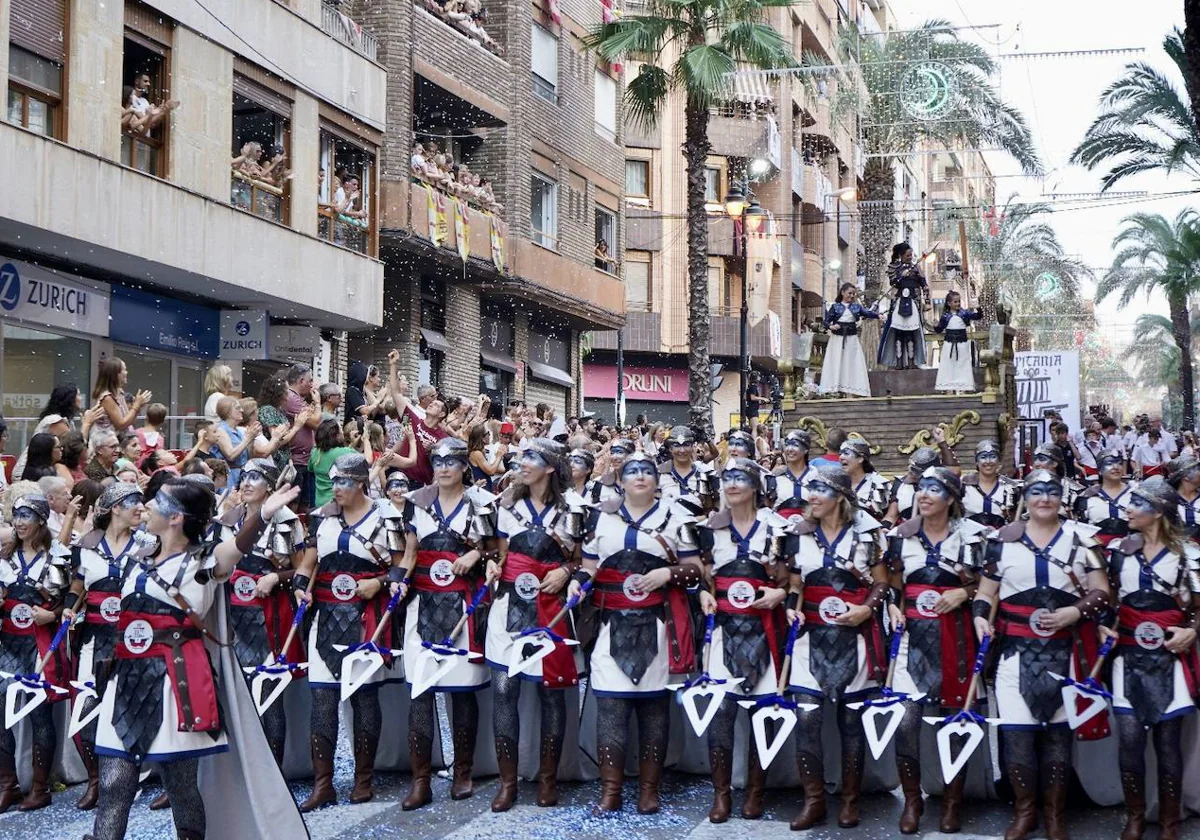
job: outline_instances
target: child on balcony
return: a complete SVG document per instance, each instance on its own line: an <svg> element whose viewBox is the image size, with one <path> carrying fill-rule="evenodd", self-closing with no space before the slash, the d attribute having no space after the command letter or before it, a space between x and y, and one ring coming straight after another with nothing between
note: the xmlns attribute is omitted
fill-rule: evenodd
<svg viewBox="0 0 1200 840"><path fill-rule="evenodd" d="M982 318L982 313L961 308L961 295L956 291L949 291L946 296L943 313L934 329L936 333L945 334L935 386L935 391L968 392L975 390L974 372L971 343L968 337L969 322Z"/></svg>
<svg viewBox="0 0 1200 840"><path fill-rule="evenodd" d="M822 395L837 394L849 396L870 396L870 386L865 359L858 335L857 322L863 318L879 319L878 313L861 305L857 300L859 290L854 283L845 283L840 287L837 299L829 308L823 321L830 331L822 367L820 386Z"/></svg>

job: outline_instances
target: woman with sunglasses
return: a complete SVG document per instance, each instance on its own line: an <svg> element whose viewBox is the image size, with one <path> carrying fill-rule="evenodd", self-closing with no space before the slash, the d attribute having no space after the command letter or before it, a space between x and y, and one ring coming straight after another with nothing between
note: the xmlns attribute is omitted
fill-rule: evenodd
<svg viewBox="0 0 1200 840"><path fill-rule="evenodd" d="M808 483L817 476L817 470L809 464L809 454L811 447L811 438L808 432L797 428L788 432L784 438L782 448L784 464L774 472L775 487L774 496L775 500L774 509L782 518L802 517L807 507L806 494Z"/></svg>
<svg viewBox="0 0 1200 840"><path fill-rule="evenodd" d="M1175 489L1179 497L1178 514L1181 526L1191 540L1200 539L1200 461L1194 455L1182 455L1170 463L1168 469L1168 481Z"/></svg>
<svg viewBox="0 0 1200 840"><path fill-rule="evenodd" d="M404 565L416 594L407 605L403 639L405 675L410 685L431 654L424 644L440 645L447 640L481 586L494 582L482 560L495 531L495 496L472 486L467 446L459 439L447 438L437 442L429 454L435 483L410 494L403 514L407 527ZM450 798L457 801L472 796L474 760L479 732L479 704L477 693L489 683L489 668L477 656L453 655L453 666L437 679L433 687L410 702L408 743L412 770L412 785L402 804L403 810L413 810L432 803L431 778L435 720L435 692L446 692L453 725L454 764ZM481 608L470 617L460 635L449 640L454 648L476 654L482 654L487 612Z"/></svg>
<svg viewBox="0 0 1200 840"><path fill-rule="evenodd" d="M859 437L844 442L839 450L839 462L849 477L854 488L858 509L881 521L887 513L889 498L890 482L877 472L870 461L870 445Z"/></svg>
<svg viewBox="0 0 1200 840"><path fill-rule="evenodd" d="M582 663L574 648L558 643L550 654L513 677L508 672L514 647L525 644L519 634L546 624L560 611L571 575L580 568L578 546L583 535L583 505L569 503L567 466L562 445L547 439L534 439L521 455L518 480L500 503L496 534L499 559L489 561L489 576L500 581L487 621L486 659L492 674L495 745L501 781L491 807L494 812L508 811L516 801L520 743L518 705L523 680L536 684L541 716L540 746L537 765L531 755L524 764L531 769L536 766L537 806L548 807L558 803L557 778L567 730L567 699L570 695L578 708L577 690ZM553 629L561 636L570 637L570 625L564 622Z"/></svg>
<svg viewBox="0 0 1200 840"><path fill-rule="evenodd" d="M1076 520L1095 526L1099 529L1095 537L1105 547L1129 534L1128 513L1127 507L1131 500L1132 485L1125 479L1125 462L1122 454L1116 450L1103 450L1096 455L1099 472L1099 481L1081 492L1075 499L1073 512Z"/></svg>
<svg viewBox="0 0 1200 840"><path fill-rule="evenodd" d="M270 519L299 493L295 487L277 491L262 503L259 517L246 520L236 537L214 546L207 542L213 499L211 492L193 480L175 479L164 484L148 506L146 533L156 539L137 539L137 564L123 580L115 658L102 696L96 741L100 765L100 795L92 835L93 840L119 840L124 837L143 762L156 763L169 798L176 834L182 840L218 837L284 835L305 830L284 782L270 756L244 682L218 681L217 672L227 674L238 666L224 643L208 629L227 624L220 588L266 528ZM200 760L225 752L232 756L200 775ZM230 736L238 738L237 749L230 752Z"/></svg>
<svg viewBox="0 0 1200 840"><path fill-rule="evenodd" d="M781 608L787 593L788 567L780 551L790 525L765 504L765 471L750 459L730 459L719 477L728 507L713 514L698 528L697 539L707 578L714 582L713 592L702 588L698 599L705 616L715 616L708 673L717 680L742 680L736 689L742 697L727 693L707 731L709 758L714 791L710 823L727 822L732 808L731 791L735 723L739 700L755 700L777 694L777 669L782 668L784 619ZM762 817L766 775L751 737L746 774L745 799L741 813L746 820Z"/></svg>
<svg viewBox="0 0 1200 840"><path fill-rule="evenodd" d="M821 465L817 477L808 486L809 509L805 521L795 525L787 606L789 623L801 619L804 625L793 650L790 679L791 691L815 702L818 708L798 711L797 760L804 797L804 807L791 823L792 830L802 830L823 823L826 818L823 750L821 740L825 701L835 705L842 746L841 805L837 825L847 829L859 823L858 804L865 758L865 738L860 713L847 705L874 690L882 677L886 659L880 622L881 612L889 594L888 569L880 560L881 532L877 521L858 514L850 478L839 465Z"/></svg>
<svg viewBox="0 0 1200 840"><path fill-rule="evenodd" d="M67 603L74 604L79 597L86 595L84 618L75 639L77 647L75 680L95 687L97 664L112 658L116 646L121 609L121 592L124 581L138 566L134 533L140 525L144 511L141 489L135 484L117 483L107 488L94 507L93 530L83 536L73 551L74 577ZM97 724L93 721L79 733L79 751L88 775L86 791L76 804L79 810L91 810L97 805L99 791L99 767L95 749ZM86 703L89 712L99 700L80 697L75 702ZM77 612L69 607L63 611L63 619L73 621Z"/></svg>
<svg viewBox="0 0 1200 840"><path fill-rule="evenodd" d="M888 533L886 560L895 589L903 594L899 602L888 606L892 626L904 633L897 656L893 684L895 691L921 700L906 700L895 743L897 767L905 802L898 826L902 834L917 834L923 809L920 758L922 715L931 705L935 714L963 707L971 678L968 664L974 660L976 648L970 604L978 585L978 570L983 548L985 527L962 516L963 482L947 468L932 467L923 474L916 489L916 515ZM960 809L967 772L964 768L944 789L940 830L949 834L961 830Z"/></svg>
<svg viewBox="0 0 1200 840"><path fill-rule="evenodd" d="M361 453L339 455L330 470L333 500L311 513L309 545L291 580L299 599L310 603L307 645L310 689L312 693L310 745L314 772L314 792L299 808L304 814L338 801L333 785L334 759L338 738L340 691L345 647L369 640L384 617L390 583L404 580L404 569L400 568L403 524L400 514L390 504L377 502L367 495L370 467ZM349 799L353 805L373 799L373 776L382 722L379 691L384 682L397 678L390 663L379 670L350 698L353 715L354 786ZM393 649L399 621L393 615L379 644ZM311 576L317 577L309 593Z"/></svg>
<svg viewBox="0 0 1200 840"><path fill-rule="evenodd" d="M962 504L966 517L991 529L998 529L1014 520L1019 501L1020 485L1000 473L1001 447L994 441L985 438L976 445L975 456L976 471L963 477L963 493Z"/></svg>
<svg viewBox="0 0 1200 840"><path fill-rule="evenodd" d="M690 529L691 519L677 506L672 509L656 500L658 473L656 462L639 452L623 460L620 475L623 497L602 503L594 515L589 538L583 549L582 567L571 580L568 596L578 595L585 581L595 582L591 596L599 613L600 627L590 660L590 682L596 698L596 733L601 784L600 811L620 811L622 803L627 731L630 714L636 711L640 741L638 813L649 814L659 811L659 785L669 736L669 675L689 673L695 665L691 618L686 588L700 584L703 574Z"/></svg>
<svg viewBox="0 0 1200 840"><path fill-rule="evenodd" d="M254 545L239 561L229 583L229 590L235 655L243 669L253 669L265 662L277 660L283 653L291 664L302 662L300 640L295 638L288 650L283 651L283 643L288 634L294 614L291 585L296 566L302 558L306 536L303 525L291 508L283 507L276 513ZM280 471L273 460L260 458L248 461L242 471L238 486L241 501L218 519L220 539L228 540L240 532L246 520L260 516L262 505L279 481ZM268 743L277 762L282 768L286 739L286 705L281 701L273 704L261 716ZM249 683L255 676L252 671L245 671Z"/></svg>
<svg viewBox="0 0 1200 840"><path fill-rule="evenodd" d="M1001 751L1015 798L1014 817L1005 835L1006 840L1023 840L1037 825L1036 805L1039 789L1042 794L1046 836L1051 840L1067 840L1065 805L1070 771L1073 734L1067 723L1060 683L1052 673L1080 678L1088 664L1075 660L1076 639L1089 644L1095 640L1095 630L1087 624L1104 618L1110 606L1109 584L1097 543L1090 529L1060 520L1064 484L1055 473L1039 468L1026 477L1023 501L1029 517L1002 528L986 544L982 579L971 607L978 640L997 634L993 647L997 660L992 688L1000 724ZM997 600L1000 608L994 632L989 619Z"/></svg>
<svg viewBox="0 0 1200 840"><path fill-rule="evenodd" d="M1102 626L1102 635L1118 637L1113 659L1111 686L1119 744L1119 761L1127 818L1120 840L1140 840L1144 836L1147 804L1145 754L1148 741L1152 735L1158 770L1159 835L1160 840L1179 840L1184 763L1182 751L1184 717L1195 712L1195 682L1200 673L1195 645L1200 619L1196 604L1200 596L1200 549L1188 541L1178 519L1179 496L1162 477L1151 477L1133 488L1127 509L1129 527L1134 533L1111 544L1108 577L1120 604L1118 632Z"/></svg>
<svg viewBox="0 0 1200 840"><path fill-rule="evenodd" d="M70 558L68 550L55 540L47 524L51 512L48 500L41 493L29 493L13 503L11 537L0 548L0 593L3 597L0 626L0 671L15 674L33 674L39 661L48 655L70 579ZM0 709L0 785L0 814L19 803L19 811L39 810L51 804L49 777L55 759L57 738L53 716L55 703L69 696L47 691L46 700L28 715L32 728L32 779L28 794L23 799L17 777L15 729L9 729ZM69 655L65 644L61 644L46 663L44 677L55 685L65 685L69 674ZM12 680L0 676L0 695L5 694Z"/></svg>

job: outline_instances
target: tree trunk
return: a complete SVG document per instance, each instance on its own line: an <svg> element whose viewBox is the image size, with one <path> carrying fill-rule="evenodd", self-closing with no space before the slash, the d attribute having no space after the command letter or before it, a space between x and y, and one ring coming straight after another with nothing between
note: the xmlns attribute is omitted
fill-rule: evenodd
<svg viewBox="0 0 1200 840"><path fill-rule="evenodd" d="M896 223L894 203L895 177L892 158L869 158L864 171L865 194L861 215L862 222L861 235L864 248L865 286L865 297L872 301L878 297L883 289L885 272L896 229Z"/></svg>
<svg viewBox="0 0 1200 840"><path fill-rule="evenodd" d="M712 392L710 372L710 326L708 264L708 223L705 205L705 166L710 147L707 133L709 116L706 108L688 102L685 107L685 143L683 149L687 174L687 225L689 380L690 419L692 425L712 435Z"/></svg>
<svg viewBox="0 0 1200 840"><path fill-rule="evenodd" d="M1193 383L1193 365L1191 351L1191 327L1186 295L1170 295L1168 299L1173 338L1180 352L1180 365L1179 378L1183 413L1181 429L1188 430L1195 430L1195 403Z"/></svg>
<svg viewBox="0 0 1200 840"><path fill-rule="evenodd" d="M1194 121L1200 126L1200 0L1184 0L1185 29L1183 35L1184 54L1187 60L1185 67L1185 85L1189 98Z"/></svg>

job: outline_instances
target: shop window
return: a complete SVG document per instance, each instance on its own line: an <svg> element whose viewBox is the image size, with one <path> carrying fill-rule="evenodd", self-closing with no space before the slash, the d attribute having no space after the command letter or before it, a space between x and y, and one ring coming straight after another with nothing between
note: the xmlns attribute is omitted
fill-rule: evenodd
<svg viewBox="0 0 1200 840"><path fill-rule="evenodd" d="M636 199L649 199L649 160L626 159L626 197Z"/></svg>
<svg viewBox="0 0 1200 840"><path fill-rule="evenodd" d="M292 176L289 159L291 102L273 91L260 86L236 72L233 79L231 171L231 204L277 223L287 223L288 189Z"/></svg>
<svg viewBox="0 0 1200 840"><path fill-rule="evenodd" d="M616 274L618 266L615 256L618 252L618 246L616 240L616 216L608 210L600 207L595 207L595 237L596 241L595 262L596 268L611 274Z"/></svg>
<svg viewBox="0 0 1200 840"><path fill-rule="evenodd" d="M165 45L127 29L124 42L123 83L121 97L122 163L150 175L165 177L167 140L171 121L171 113L180 103L170 97L169 49Z"/></svg>
<svg viewBox="0 0 1200 840"><path fill-rule="evenodd" d="M617 115L617 82L600 69L595 69L595 98L594 102L595 118L595 130L598 135L610 141L615 141L616 137Z"/></svg>
<svg viewBox="0 0 1200 840"><path fill-rule="evenodd" d="M0 385L3 389L3 413L11 425L14 418L36 418L46 403L49 394L55 385L74 383L82 393L90 393L93 377L90 340L8 324L3 324L3 352L0 356ZM12 434L10 452L16 447L18 435Z"/></svg>
<svg viewBox="0 0 1200 840"><path fill-rule="evenodd" d="M643 312L650 311L651 305L651 265L649 252L636 252L632 251L627 253L627 258L624 265L627 310L633 312Z"/></svg>
<svg viewBox="0 0 1200 840"><path fill-rule="evenodd" d="M558 101L557 89L558 75L558 38L544 28L534 24L532 28L531 68L534 94L556 105Z"/></svg>
<svg viewBox="0 0 1200 840"><path fill-rule="evenodd" d="M365 254L373 253L372 222L374 211L374 188L375 154L366 147L331 129L321 131L320 188L318 202L318 232L320 237L336 244Z"/></svg>
<svg viewBox="0 0 1200 840"><path fill-rule="evenodd" d="M9 84L7 98L7 120L42 135L62 138L61 125L63 65L32 53L10 44L9 61Z"/></svg>
<svg viewBox="0 0 1200 840"><path fill-rule="evenodd" d="M530 221L534 242L548 248L557 249L558 240L557 233L557 183L535 172L531 178L531 192Z"/></svg>
<svg viewBox="0 0 1200 840"><path fill-rule="evenodd" d="M446 287L444 282L432 276L422 275L420 281L420 328L444 334L446 327Z"/></svg>

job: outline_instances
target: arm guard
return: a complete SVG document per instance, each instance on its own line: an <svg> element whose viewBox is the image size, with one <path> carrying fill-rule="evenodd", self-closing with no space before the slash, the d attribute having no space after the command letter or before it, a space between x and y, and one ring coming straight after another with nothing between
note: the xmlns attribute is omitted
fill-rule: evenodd
<svg viewBox="0 0 1200 840"><path fill-rule="evenodd" d="M1096 589L1089 591L1073 604L1081 612L1081 620L1098 620L1104 611L1108 610L1111 605L1110 596L1104 591Z"/></svg>
<svg viewBox="0 0 1200 840"><path fill-rule="evenodd" d="M241 555L245 555L251 552L266 529L268 524L263 518L261 512L257 515L247 518L235 538L235 545Z"/></svg>
<svg viewBox="0 0 1200 840"><path fill-rule="evenodd" d="M874 611L879 611L887 601L891 588L889 584L885 582L875 582L871 587L864 604Z"/></svg>
<svg viewBox="0 0 1200 840"><path fill-rule="evenodd" d="M785 605L786 609L795 611L799 609L801 593L792 591L793 592L789 592L785 600Z"/></svg>
<svg viewBox="0 0 1200 840"><path fill-rule="evenodd" d="M688 588L700 585L703 579L703 569L695 563L681 563L669 567L671 584Z"/></svg>
<svg viewBox="0 0 1200 840"><path fill-rule="evenodd" d="M299 574L295 574L292 579L292 586L293 590L300 592L307 590L311 579L309 576Z"/></svg>
<svg viewBox="0 0 1200 840"><path fill-rule="evenodd" d="M991 611L992 605L985 600L977 598L972 601L971 611L973 618L980 618L989 619Z"/></svg>

